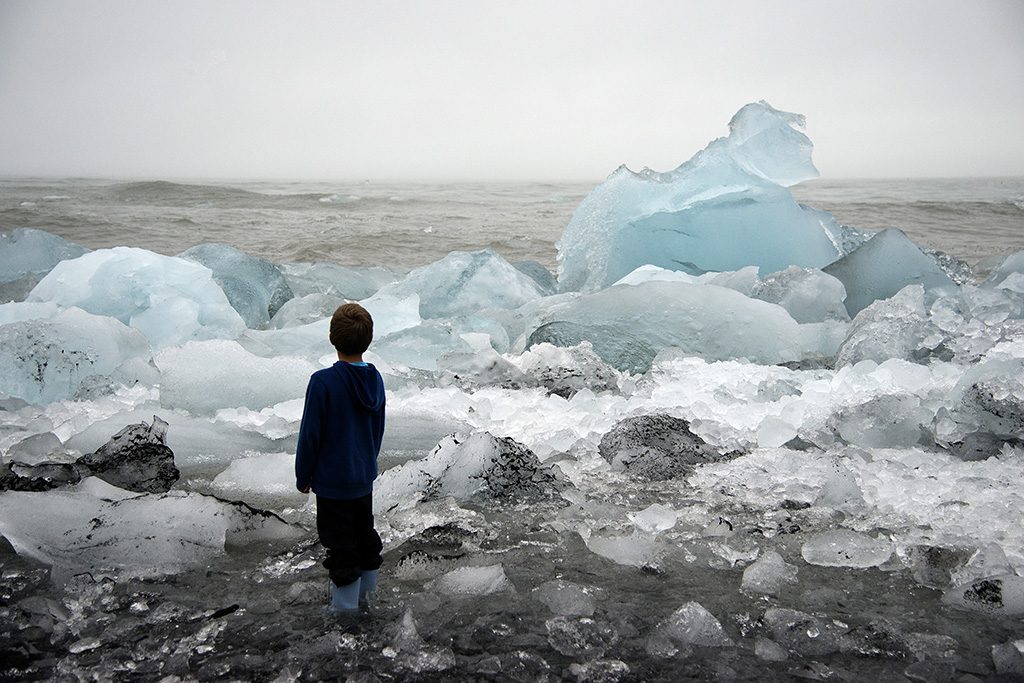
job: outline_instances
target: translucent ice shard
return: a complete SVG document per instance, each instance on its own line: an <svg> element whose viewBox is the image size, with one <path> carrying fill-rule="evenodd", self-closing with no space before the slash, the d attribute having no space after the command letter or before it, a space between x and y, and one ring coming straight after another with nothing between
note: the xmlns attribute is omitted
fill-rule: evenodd
<svg viewBox="0 0 1024 683"><path fill-rule="evenodd" d="M811 564L822 566L865 568L881 565L890 558L894 550L891 542L883 537L876 538L846 529L838 529L814 535L804 543L801 553L805 561Z"/></svg>
<svg viewBox="0 0 1024 683"><path fill-rule="evenodd" d="M798 568L787 563L776 551L768 550L762 554L758 560L744 569L741 587L746 591L765 594L775 594L788 584L793 584L797 583Z"/></svg>
<svg viewBox="0 0 1024 683"><path fill-rule="evenodd" d="M222 288L230 303L242 317L248 327L255 328L267 323L293 295L283 273L269 260L249 255L229 245L207 243L194 246L177 256L181 258L199 263L211 269L214 279Z"/></svg>
<svg viewBox="0 0 1024 683"><path fill-rule="evenodd" d="M829 214L797 205L787 187L818 175L810 159L811 143L803 132L803 117L773 109L765 102L746 105L731 119L729 136L716 140L674 171L660 174L646 169L637 174L621 166L583 200L559 241L559 286L562 291L592 291L608 286L637 267L647 264L693 273L734 270L753 265L767 274L790 266L821 267L841 256L841 228Z"/></svg>
<svg viewBox="0 0 1024 683"><path fill-rule="evenodd" d="M373 300L380 297L405 298L414 294L419 295L419 314L424 318L433 318L474 314L482 308L516 308L545 294L542 288L533 278L514 267L490 248L476 252L453 252L441 260L410 272L402 281L383 287L364 304L371 312Z"/></svg>
<svg viewBox="0 0 1024 683"><path fill-rule="evenodd" d="M507 577L501 564L487 566L471 567L460 567L449 572L427 584L427 589L450 595L475 596L489 595L500 592L514 591L514 588Z"/></svg>
<svg viewBox="0 0 1024 683"><path fill-rule="evenodd" d="M825 272L840 280L846 288L847 295L845 304L850 316L854 316L873 302L891 297L908 285L921 284L933 299L940 293L955 293L958 288L934 260L925 254L901 230L889 229L878 233L855 250L841 259L823 268Z"/></svg>
<svg viewBox="0 0 1024 683"><path fill-rule="evenodd" d="M46 274L60 261L77 258L90 250L44 231L28 228L18 228L8 233L0 233L0 282L8 282L16 280L30 273L40 277Z"/></svg>

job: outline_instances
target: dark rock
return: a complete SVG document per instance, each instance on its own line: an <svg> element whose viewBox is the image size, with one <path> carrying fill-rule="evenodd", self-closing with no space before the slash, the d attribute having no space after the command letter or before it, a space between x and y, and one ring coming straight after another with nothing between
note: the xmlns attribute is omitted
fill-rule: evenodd
<svg viewBox="0 0 1024 683"><path fill-rule="evenodd" d="M614 466L623 468L630 473L647 480L665 480L685 476L691 473L697 465L734 458L741 454L737 451L722 453L692 432L686 420L665 414L651 414L625 419L616 424L614 428L602 437L599 447L600 454Z"/></svg>
<svg viewBox="0 0 1024 683"><path fill-rule="evenodd" d="M82 457L76 463L83 476L96 476L117 487L136 492L160 493L168 491L181 475L174 463L174 455L170 448L165 445L165 439L168 423L155 416L151 426L143 422L125 427L94 453Z"/></svg>

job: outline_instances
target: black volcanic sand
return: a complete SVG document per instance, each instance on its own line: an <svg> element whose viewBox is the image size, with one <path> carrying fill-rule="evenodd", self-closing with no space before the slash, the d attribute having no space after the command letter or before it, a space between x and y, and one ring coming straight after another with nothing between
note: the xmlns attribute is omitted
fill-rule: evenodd
<svg viewBox="0 0 1024 683"><path fill-rule="evenodd" d="M792 511L788 532L772 538L772 547L799 568L799 583L774 597L747 595L740 591L743 566L710 568L707 561L674 554L655 567L636 568L616 564L589 551L577 533L556 530L549 524L561 503L550 502L516 509L476 508L482 518L474 529L454 523L429 529L386 552L379 593L358 616L340 619L327 613L328 582L314 533L289 547L251 547L222 556L205 568L157 578L108 578L50 568L15 554L5 540L0 547L0 681L151 681L474 680L485 681L791 681L1001 681L1022 679L996 672L991 648L1020 636L1020 620L955 610L940 604L941 592L917 585L907 569L834 569L808 565L800 559L800 511ZM680 645L667 651L652 644L659 624L686 602L697 601L720 621L733 645L722 647ZM456 567L501 564L514 590L473 597L433 594L424 587L430 579ZM597 599L591 618L556 615L530 591L556 578L587 588ZM798 610L812 617L785 633L771 632L762 617L770 606ZM781 643L789 653L785 661L768 661L755 654L755 644L765 637ZM755 534L751 526L738 522L738 533Z"/></svg>

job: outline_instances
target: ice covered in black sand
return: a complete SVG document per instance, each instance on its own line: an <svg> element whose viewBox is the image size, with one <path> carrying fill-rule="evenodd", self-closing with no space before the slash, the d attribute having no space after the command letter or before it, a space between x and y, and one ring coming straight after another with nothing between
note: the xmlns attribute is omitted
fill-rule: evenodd
<svg viewBox="0 0 1024 683"><path fill-rule="evenodd" d="M1024 478L1024 255L1011 255L985 277L950 256L921 249L897 229L871 234L795 201L788 187L816 176L802 118L757 102L738 111L728 133L667 174L619 168L582 201L559 242L557 280L539 263L509 263L494 251L458 252L414 270L272 263L220 244L203 244L174 257L128 246L91 251L40 230L18 229L0 239L0 550L0 680L436 680L529 681L773 680L1002 681L1024 676ZM307 377L333 360L327 317L344 300L359 300L376 318L370 359L386 378L389 419L375 495L377 525L386 545L379 590L359 618L340 621L326 613L328 587L309 497L294 491L293 456Z"/></svg>

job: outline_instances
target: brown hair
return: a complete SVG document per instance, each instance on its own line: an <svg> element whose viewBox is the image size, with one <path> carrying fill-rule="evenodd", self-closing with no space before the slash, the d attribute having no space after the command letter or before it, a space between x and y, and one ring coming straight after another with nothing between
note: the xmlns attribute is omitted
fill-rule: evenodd
<svg viewBox="0 0 1024 683"><path fill-rule="evenodd" d="M337 308L332 317L329 338L333 346L342 354L351 355L361 354L367 350L373 337L373 320L368 311L358 304L354 303L347 303Z"/></svg>

